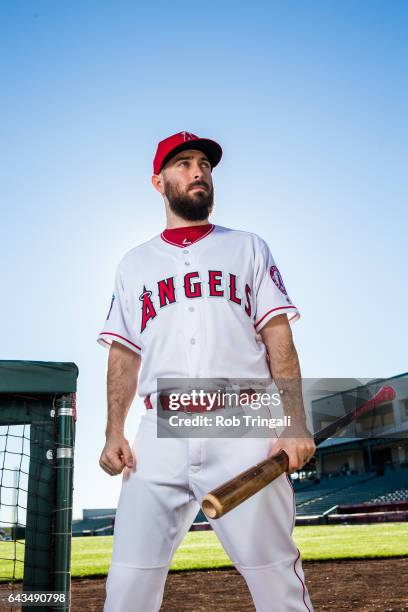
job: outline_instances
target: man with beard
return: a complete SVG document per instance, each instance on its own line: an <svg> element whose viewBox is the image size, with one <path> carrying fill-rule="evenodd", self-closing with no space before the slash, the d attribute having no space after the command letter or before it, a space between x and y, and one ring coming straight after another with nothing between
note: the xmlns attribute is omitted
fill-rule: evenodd
<svg viewBox="0 0 408 612"><path fill-rule="evenodd" d="M222 227L208 222L214 203L212 171L221 159L222 149L216 142L182 131L159 142L153 164L152 186L163 196L167 222L165 231L128 252L118 265L111 307L98 341L109 348L107 381L108 413L105 444L99 463L110 476L124 472L115 522L113 554L107 582L104 612L157 612L161 605L165 582L172 556L194 520L204 495L233 476L283 449L288 453L290 473L301 468L314 455L315 445L307 428L300 388L300 369L289 323L300 315L291 301L267 243L255 234ZM248 584L257 612L292 612L312 609L297 549L293 541L294 499L289 479L283 475L221 519L209 521L229 556ZM221 430L211 437L157 435L159 418L174 409L172 401L187 380L271 380L271 373L284 400L284 410L289 412L295 427L278 435L273 429L269 437L234 436ZM125 419L137 389L147 407L131 449L124 435ZM229 408L221 401L211 403L190 401L179 403L179 417Z"/></svg>

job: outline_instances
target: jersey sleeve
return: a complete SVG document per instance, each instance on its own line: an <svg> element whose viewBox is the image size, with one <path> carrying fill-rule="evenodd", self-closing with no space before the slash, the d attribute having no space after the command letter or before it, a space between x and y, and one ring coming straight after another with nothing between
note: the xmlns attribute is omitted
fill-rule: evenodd
<svg viewBox="0 0 408 612"><path fill-rule="evenodd" d="M121 270L119 264L115 277L114 291L112 297L107 317L104 325L97 338L97 342L108 349L114 340L139 354L141 353L140 341L135 334L134 327L131 323L132 318L129 311L129 303L127 298Z"/></svg>
<svg viewBox="0 0 408 612"><path fill-rule="evenodd" d="M272 317L283 314L286 314L291 324L300 318L300 314L297 308L292 302L287 292L281 275L268 246L263 240L261 240L255 268L255 294L256 298L255 325L255 329L257 334Z"/></svg>

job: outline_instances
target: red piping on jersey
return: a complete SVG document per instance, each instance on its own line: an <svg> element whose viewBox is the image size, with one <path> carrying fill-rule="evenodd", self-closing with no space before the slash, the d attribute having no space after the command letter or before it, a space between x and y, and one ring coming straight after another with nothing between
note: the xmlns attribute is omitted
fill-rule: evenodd
<svg viewBox="0 0 408 612"><path fill-rule="evenodd" d="M180 248L185 248L201 240L210 234L214 229L215 225L211 223L209 229L202 235L195 239L190 241L190 244L186 245L187 244L181 244L170 240L166 237L165 232L169 233L174 231L174 235L176 238L180 234L180 230L184 230L183 234L183 238L187 237L189 233L191 234L196 232L196 228L203 227L201 226L189 226L186 228L174 228L170 230L166 229L160 235L163 240L169 244L176 246ZM194 228L193 232L189 231Z"/></svg>
<svg viewBox="0 0 408 612"><path fill-rule="evenodd" d="M303 581L299 575L296 570L296 564L300 557L300 552L297 548L298 554L296 560L294 561L293 568L295 574L301 583L302 584L302 588L303 602L308 612L312 612L311 611L307 604L305 600L306 590L305 585ZM296 509L295 492L290 478L287 473L285 473L286 479L290 487L292 493L293 499L293 513L292 528L292 532L295 525L296 515Z"/></svg>
<svg viewBox="0 0 408 612"><path fill-rule="evenodd" d="M306 589L303 581L299 575L296 570L296 564L298 561L300 557L300 553L299 549L297 549L298 553L297 557L293 565L293 569L302 586L303 598L303 602L308 612L312 612L311 611L305 600Z"/></svg>
<svg viewBox="0 0 408 612"><path fill-rule="evenodd" d="M124 340L139 350L141 350L141 347L130 341L126 338L118 334L111 332L103 332L99 335L101 336L104 335L108 335L117 337L123 340ZM102 340L104 341L103 337Z"/></svg>
<svg viewBox="0 0 408 612"><path fill-rule="evenodd" d="M274 308L265 313L265 314L256 324L255 322L255 327L259 325L265 318L266 316L275 311L285 309L296 309L296 306L284 306L280 307Z"/></svg>

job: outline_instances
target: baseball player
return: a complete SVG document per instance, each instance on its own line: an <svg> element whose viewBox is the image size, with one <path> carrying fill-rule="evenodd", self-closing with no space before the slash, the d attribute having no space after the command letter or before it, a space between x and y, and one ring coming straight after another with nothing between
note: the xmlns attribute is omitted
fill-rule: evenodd
<svg viewBox="0 0 408 612"><path fill-rule="evenodd" d="M162 389L158 392L157 379L265 379L273 377L285 395L285 380L300 380L300 369L289 322L300 317L297 309L290 299L268 245L258 235L209 223L214 201L212 170L221 160L222 150L217 142L182 131L159 142L153 164L152 184L165 200L166 230L126 253L118 265L110 310L97 342L109 348L107 380L108 410L105 445L99 463L110 476L124 472L116 516L112 560L106 584L105 612L155 612L160 609L168 567L177 548L198 512L200 501L208 491L283 448L288 454L290 473L302 467L314 454L315 446L306 424L301 396L292 401L292 421L297 423L296 434L266 437L197 438L193 437L158 437L156 423L158 406L165 406ZM210 522L224 548L249 587L257 612L282 612L313 611L298 552L292 538L295 515L294 493L288 477L284 475L222 518ZM137 390L147 406L131 448L124 436L125 418Z"/></svg>

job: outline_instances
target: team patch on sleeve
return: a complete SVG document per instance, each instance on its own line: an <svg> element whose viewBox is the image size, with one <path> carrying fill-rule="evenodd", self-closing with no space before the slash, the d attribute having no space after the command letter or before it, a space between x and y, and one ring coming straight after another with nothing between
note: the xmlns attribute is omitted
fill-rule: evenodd
<svg viewBox="0 0 408 612"><path fill-rule="evenodd" d="M270 275L272 280L277 287L283 294L287 296L287 292L285 287L283 281L282 277L276 265L272 265L270 268Z"/></svg>

